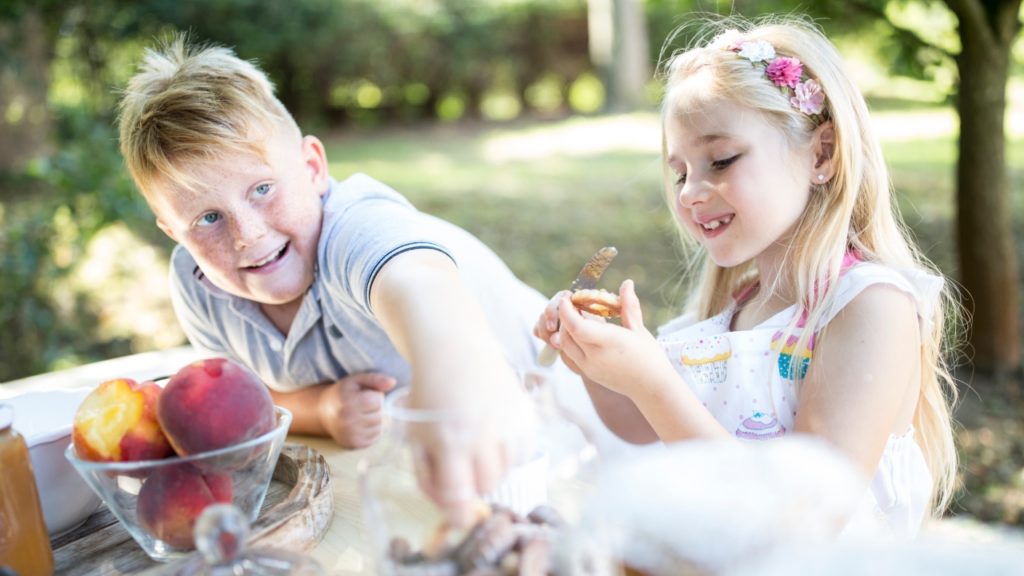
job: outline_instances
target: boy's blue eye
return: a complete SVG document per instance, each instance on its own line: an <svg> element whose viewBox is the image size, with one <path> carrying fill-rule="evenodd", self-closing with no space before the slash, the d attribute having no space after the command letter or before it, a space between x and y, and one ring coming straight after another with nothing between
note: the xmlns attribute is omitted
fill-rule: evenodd
<svg viewBox="0 0 1024 576"><path fill-rule="evenodd" d="M203 215L199 219L197 224L200 226L208 226L213 224L220 220L220 215L214 212L210 212Z"/></svg>
<svg viewBox="0 0 1024 576"><path fill-rule="evenodd" d="M712 164L713 168L720 170L726 168L740 158L742 154L737 154L733 156L722 160L713 161Z"/></svg>
<svg viewBox="0 0 1024 576"><path fill-rule="evenodd" d="M270 193L270 185L265 183L257 186L254 191L256 195L260 196L264 196Z"/></svg>

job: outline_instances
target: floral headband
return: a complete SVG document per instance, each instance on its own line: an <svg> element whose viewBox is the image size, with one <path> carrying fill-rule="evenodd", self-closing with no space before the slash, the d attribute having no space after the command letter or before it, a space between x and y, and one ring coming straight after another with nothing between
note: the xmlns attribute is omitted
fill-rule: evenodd
<svg viewBox="0 0 1024 576"><path fill-rule="evenodd" d="M808 78L803 72L803 65L798 58L777 55L772 44L764 40L745 40L737 30L727 30L717 37L711 44L735 53L740 57L750 61L753 66L763 68L763 73L789 100L791 106L800 112L809 116L817 122L823 121L821 115L824 110L825 96L816 80Z"/></svg>

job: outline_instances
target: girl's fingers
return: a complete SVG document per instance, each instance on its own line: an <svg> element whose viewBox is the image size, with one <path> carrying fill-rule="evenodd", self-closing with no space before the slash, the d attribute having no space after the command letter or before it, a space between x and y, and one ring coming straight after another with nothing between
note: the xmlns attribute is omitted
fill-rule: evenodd
<svg viewBox="0 0 1024 576"><path fill-rule="evenodd" d="M560 335L560 342L563 347L567 340L575 340L584 345L598 343L602 340L602 334L608 334L600 332L610 326L603 318L593 317L585 317L583 313L576 309L567 296L561 304L559 310L559 317L561 322Z"/></svg>
<svg viewBox="0 0 1024 576"><path fill-rule="evenodd" d="M644 328L643 316L638 297L635 292L635 287L632 280L627 279L621 284L619 293L621 306L621 313L622 325L626 328L631 330Z"/></svg>
<svg viewBox="0 0 1024 576"><path fill-rule="evenodd" d="M558 330L558 324L559 320L558 315L558 311L561 301L565 299L571 292L564 290L555 294L549 302L545 309L544 314L547 331L550 333Z"/></svg>

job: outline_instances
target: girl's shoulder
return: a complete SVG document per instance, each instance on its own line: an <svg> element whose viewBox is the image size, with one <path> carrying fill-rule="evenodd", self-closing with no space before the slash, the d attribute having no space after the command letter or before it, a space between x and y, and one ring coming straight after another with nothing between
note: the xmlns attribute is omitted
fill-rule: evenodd
<svg viewBox="0 0 1024 576"><path fill-rule="evenodd" d="M845 271L840 277L832 303L819 320L820 325L825 325L851 302L863 294L868 288L880 286L890 286L910 296L919 318L924 321L930 322L945 282L942 277L922 268L899 268L875 262L859 262Z"/></svg>

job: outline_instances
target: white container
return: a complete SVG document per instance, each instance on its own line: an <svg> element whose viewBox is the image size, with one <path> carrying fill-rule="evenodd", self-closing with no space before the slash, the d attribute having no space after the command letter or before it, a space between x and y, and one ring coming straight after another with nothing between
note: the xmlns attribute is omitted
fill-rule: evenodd
<svg viewBox="0 0 1024 576"><path fill-rule="evenodd" d="M48 533L53 536L63 533L81 524L100 506L100 500L63 455L65 450L70 443L74 416L78 406L92 390L85 389L58 389L47 391L27 392L2 401L15 407L13 428L23 436L28 446Z"/></svg>

